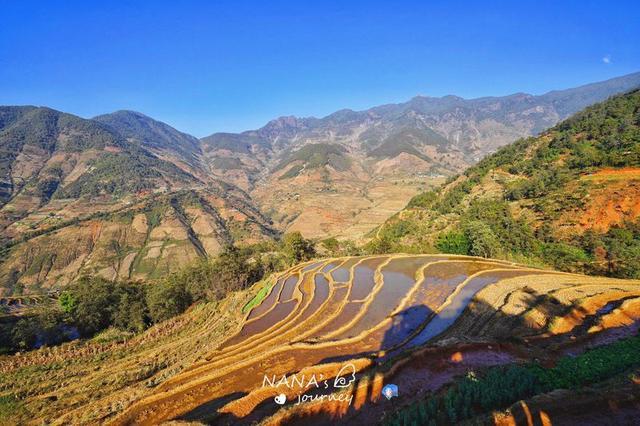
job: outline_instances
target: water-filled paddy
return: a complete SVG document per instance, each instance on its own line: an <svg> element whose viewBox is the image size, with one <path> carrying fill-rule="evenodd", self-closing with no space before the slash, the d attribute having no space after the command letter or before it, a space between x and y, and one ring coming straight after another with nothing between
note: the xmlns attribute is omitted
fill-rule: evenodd
<svg viewBox="0 0 640 426"><path fill-rule="evenodd" d="M286 279L281 293L279 299L280 302L288 301L292 298L297 285L299 280L299 276L297 275L293 275Z"/></svg>
<svg viewBox="0 0 640 426"><path fill-rule="evenodd" d="M345 282L349 281L351 274L351 268L361 260L358 258L354 258L348 260L341 265L337 268L333 270L330 274L332 278L335 282Z"/></svg>
<svg viewBox="0 0 640 426"><path fill-rule="evenodd" d="M367 297L371 292L375 284L374 277L375 279L375 271L381 264L387 260L387 258L381 257L377 258L367 259L360 262L355 268L353 281L349 297L349 301L361 300Z"/></svg>
<svg viewBox="0 0 640 426"><path fill-rule="evenodd" d="M393 259L390 262L382 267L382 284L378 292L373 297L365 312L353 326L348 334L356 335L378 324L394 310L399 304L416 282L416 275L419 269L425 266L431 259L427 260L423 257L407 257L403 258Z"/></svg>
<svg viewBox="0 0 640 426"><path fill-rule="evenodd" d="M272 308L275 304L278 299L281 290L284 283L285 282L281 279L276 282L269 294L263 301L263 302L254 308L253 308L248 317L248 321L258 317L262 315Z"/></svg>
<svg viewBox="0 0 640 426"><path fill-rule="evenodd" d="M432 319L420 333L410 343L411 346L417 346L425 343L445 330L454 323L456 319L460 316L474 295L480 290L488 285L493 284L501 280L527 275L536 272L527 271L509 270L507 271L491 271L483 272L468 281L453 297L450 302L439 312Z"/></svg>

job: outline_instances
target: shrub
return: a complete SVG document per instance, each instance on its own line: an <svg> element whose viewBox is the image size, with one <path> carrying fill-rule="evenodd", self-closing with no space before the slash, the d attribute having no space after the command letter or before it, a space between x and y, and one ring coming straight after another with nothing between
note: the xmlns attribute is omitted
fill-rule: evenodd
<svg viewBox="0 0 640 426"><path fill-rule="evenodd" d="M533 232L529 226L523 220L515 219L512 214L508 203L502 200L481 199L472 202L462 218L463 222L479 221L488 226L499 243L499 251L529 254L533 250L535 243Z"/></svg>
<svg viewBox="0 0 640 426"><path fill-rule="evenodd" d="M115 292L115 286L113 282L97 277L82 277L79 281L72 285L68 291L70 292L77 302L77 304L72 314L73 321L77 326L82 335L91 335L110 326L112 320L112 316L117 306L118 298Z"/></svg>
<svg viewBox="0 0 640 426"><path fill-rule="evenodd" d="M63 291L59 297L58 302L63 312L67 314L73 314L77 308L78 302L76 298L72 292L68 291Z"/></svg>
<svg viewBox="0 0 640 426"><path fill-rule="evenodd" d="M585 263L589 262L590 259L583 249L563 243L547 243L542 246L543 259L548 263L559 269L566 271L577 271L581 270Z"/></svg>
<svg viewBox="0 0 640 426"><path fill-rule="evenodd" d="M436 247L440 252L447 253L465 255L470 254L471 245L467 235L463 232L454 230L440 235L436 242Z"/></svg>
<svg viewBox="0 0 640 426"><path fill-rule="evenodd" d="M415 196L408 202L407 208L427 208L431 207L433 203L437 200L438 196L435 191L429 191L422 193Z"/></svg>
<svg viewBox="0 0 640 426"><path fill-rule="evenodd" d="M491 229L486 223L479 221L472 221L464 224L464 233L469 243L468 254L488 258L498 256L501 252L501 248L500 243Z"/></svg>
<svg viewBox="0 0 640 426"><path fill-rule="evenodd" d="M296 231L291 233L285 234L281 243L283 253L292 264L304 261L309 260L315 256L315 248L313 242L304 238L301 233Z"/></svg>
<svg viewBox="0 0 640 426"><path fill-rule="evenodd" d="M116 327L122 330L134 332L142 332L147 328L150 319L147 305L145 297L145 289L142 285L128 284L118 284L116 288L117 305L113 313L112 324Z"/></svg>
<svg viewBox="0 0 640 426"><path fill-rule="evenodd" d="M185 311L192 302L192 298L186 289L183 283L169 278L153 285L149 287L146 297L150 318L156 323L169 319Z"/></svg>

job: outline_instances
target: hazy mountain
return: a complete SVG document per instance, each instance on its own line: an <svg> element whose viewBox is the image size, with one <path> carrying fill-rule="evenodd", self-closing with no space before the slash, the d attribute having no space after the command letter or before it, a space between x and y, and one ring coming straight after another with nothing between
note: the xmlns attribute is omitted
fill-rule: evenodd
<svg viewBox="0 0 640 426"><path fill-rule="evenodd" d="M216 149L247 153L257 150L276 155L283 150L289 150L293 147L315 142L339 143L350 146L352 150L369 154L390 140L405 140L414 145L436 146L443 150L463 152L465 160L470 161L514 140L514 135L520 137L538 133L591 104L601 101L612 95L625 92L640 86L640 72L567 90L554 91L538 96L522 93L499 97L486 97L474 99L464 99L456 96L434 97L417 96L405 103L383 105L363 111L341 110L320 119L312 118L282 117L271 121L259 129L238 134L218 133L202 139L203 144L211 151Z"/></svg>

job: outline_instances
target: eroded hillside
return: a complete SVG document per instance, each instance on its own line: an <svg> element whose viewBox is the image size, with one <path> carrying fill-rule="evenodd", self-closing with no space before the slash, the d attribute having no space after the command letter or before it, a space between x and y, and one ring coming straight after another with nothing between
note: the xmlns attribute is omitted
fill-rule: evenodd
<svg viewBox="0 0 640 426"><path fill-rule="evenodd" d="M181 268L198 258L215 255L230 244L249 244L272 238L276 235L269 222L240 191L233 192L225 183L217 188L211 185L208 189L188 190L146 197L136 202L132 202L114 212L94 214L47 228L38 233L25 235L22 241L5 250L3 262L0 266L0 279L5 294L23 291L37 293L64 286L82 275L97 275L111 280L156 279Z"/></svg>
<svg viewBox="0 0 640 426"><path fill-rule="evenodd" d="M640 91L633 91L588 108L535 138L522 139L486 158L436 191L424 193L414 198L407 207L378 230L372 244L379 249L392 251L410 247L416 250L436 249L447 252L525 259L532 262L544 262L564 270L581 271L625 277L638 277L640 261Z"/></svg>
<svg viewBox="0 0 640 426"><path fill-rule="evenodd" d="M342 110L323 118L282 117L272 121L262 128L237 134L217 133L202 139L203 157L213 175L239 186L248 191L283 230L300 230L308 237L338 236L352 238L361 238L372 228L382 223L387 215L397 211L414 195L442 182L446 177L460 172L483 157L524 136L535 135L587 106L613 95L637 88L640 83L640 74L633 75L567 90L536 96L521 93L503 97L490 97L468 100L453 96L438 98L418 96L405 103L384 105L362 111Z"/></svg>

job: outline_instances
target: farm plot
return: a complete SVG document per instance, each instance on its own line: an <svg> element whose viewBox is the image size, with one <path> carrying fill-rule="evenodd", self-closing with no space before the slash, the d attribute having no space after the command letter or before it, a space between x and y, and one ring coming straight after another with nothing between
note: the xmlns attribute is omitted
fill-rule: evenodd
<svg viewBox="0 0 640 426"><path fill-rule="evenodd" d="M169 419L195 420L222 423L250 422L252 412L260 407L278 408L264 403L283 389L264 388L264 376L289 377L297 373L313 371L328 379L338 374L338 365L350 362L358 372L387 361L409 349L427 345L453 330L478 293L492 295L504 282L510 290L505 294L499 291L495 301L509 307L509 295L525 291L540 276L539 286L547 291L557 290L566 298L571 288L583 298L600 293L585 288L584 276L537 270L505 262L463 256L443 255L388 255L331 259L300 267L280 276L264 301L250 311L238 333L206 357L206 361L198 364L159 385L152 394L139 400L115 420L114 424L155 424ZM470 325L481 326L483 321L493 321L498 317L487 314ZM308 389L284 390L288 398L294 398ZM637 302L629 298L625 309ZM624 322L619 316L609 322Z"/></svg>

